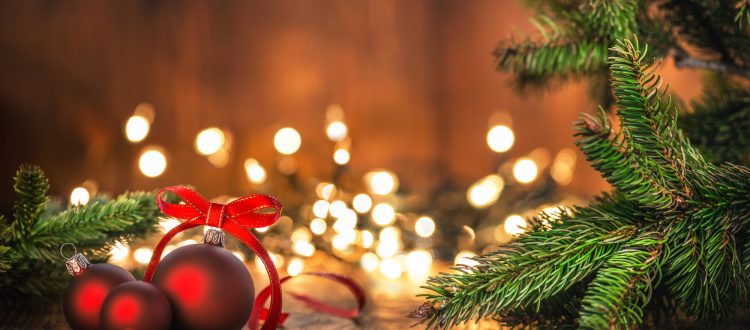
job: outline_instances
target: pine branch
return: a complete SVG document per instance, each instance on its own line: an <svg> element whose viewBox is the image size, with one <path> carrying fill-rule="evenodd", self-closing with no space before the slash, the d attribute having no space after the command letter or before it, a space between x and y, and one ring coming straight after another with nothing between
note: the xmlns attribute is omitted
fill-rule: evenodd
<svg viewBox="0 0 750 330"><path fill-rule="evenodd" d="M631 240L606 263L589 286L582 303L583 307L581 311L580 328L589 329L629 329L634 325L642 324L644 313L643 309L649 301L660 271L659 260L663 260L662 247L664 240L661 233L653 231L639 234L636 238Z"/></svg>
<svg viewBox="0 0 750 330"><path fill-rule="evenodd" d="M38 166L28 165L21 165L15 176L15 180L14 189L19 199L14 204L14 218L12 224L15 239L22 239L31 229L45 209L48 202L47 193L49 189L49 183L43 172Z"/></svg>

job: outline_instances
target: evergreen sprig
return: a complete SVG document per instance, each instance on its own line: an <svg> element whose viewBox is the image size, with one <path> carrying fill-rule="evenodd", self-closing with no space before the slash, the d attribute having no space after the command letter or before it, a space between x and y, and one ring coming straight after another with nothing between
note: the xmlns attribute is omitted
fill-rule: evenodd
<svg viewBox="0 0 750 330"><path fill-rule="evenodd" d="M588 206L574 209L571 214L543 215L532 220L532 230L494 252L476 257L477 265L455 267L456 273L444 273L429 279L425 288L432 292L423 295L429 302L418 310L430 327L451 327L470 320L493 317L513 326L575 326L588 329L628 329L649 322L653 325L664 314L668 322L674 319L674 304L687 315L707 324L720 324L732 319L736 308L747 303L750 250L747 235L750 212L750 168L726 163L718 165L705 160L678 128L678 112L647 54L647 49L634 40L621 40L612 48L608 63L621 128L617 133L600 107L599 118L585 114L576 126L577 144L592 164L615 188L615 194L601 196ZM659 292L659 301L652 301L653 292Z"/></svg>
<svg viewBox="0 0 750 330"><path fill-rule="evenodd" d="M58 212L48 209L48 195L49 183L42 170L38 166L22 165L15 176L15 188L18 198L14 206L14 217L10 222L0 218L0 300L4 299L34 301L41 303L57 301L70 277L67 273L59 249L60 245L67 242L73 243L93 261L106 261L111 246L117 242L124 242L147 235L155 228L159 212L153 194L141 192L126 193L113 199L96 198L87 206L72 206L65 210Z"/></svg>

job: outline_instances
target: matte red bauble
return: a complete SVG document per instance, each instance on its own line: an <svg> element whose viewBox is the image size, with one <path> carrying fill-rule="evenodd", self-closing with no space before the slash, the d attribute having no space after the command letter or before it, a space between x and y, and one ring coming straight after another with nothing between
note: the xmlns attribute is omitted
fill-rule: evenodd
<svg viewBox="0 0 750 330"><path fill-rule="evenodd" d="M146 329L150 330L169 329L171 324L172 312L170 304L163 292L150 283L137 281L124 283L114 288L105 299L101 311L101 317L102 329L117 330Z"/></svg>
<svg viewBox="0 0 750 330"><path fill-rule="evenodd" d="M63 302L63 312L71 328L78 330L101 329L100 312L103 301L113 288L125 282L135 281L134 277L127 271L119 267L109 264L89 264L84 256L77 253L65 263L73 277L65 291Z"/></svg>
<svg viewBox="0 0 750 330"><path fill-rule="evenodd" d="M173 308L173 327L181 329L241 329L248 320L253 306L254 288L250 275L244 264L232 254L219 245L205 243L185 246L175 250L161 260L155 271L152 283L166 294Z"/></svg>

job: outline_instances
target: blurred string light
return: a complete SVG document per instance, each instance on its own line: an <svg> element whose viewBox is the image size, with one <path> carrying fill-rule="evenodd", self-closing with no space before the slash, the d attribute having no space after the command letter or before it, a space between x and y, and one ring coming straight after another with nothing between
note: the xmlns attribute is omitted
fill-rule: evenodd
<svg viewBox="0 0 750 330"><path fill-rule="evenodd" d="M72 190L70 197L70 204L76 206L81 206L85 205L89 202L90 198L90 193L86 188L82 187L77 187Z"/></svg>
<svg viewBox="0 0 750 330"><path fill-rule="evenodd" d="M538 166L532 159L524 157L517 160L513 167L513 174L515 179L519 182L525 184L533 182L537 178L538 172Z"/></svg>
<svg viewBox="0 0 750 330"><path fill-rule="evenodd" d="M338 120L336 120L331 122L327 125L326 132L327 137L332 141L336 142L342 140L346 137L348 133L348 129L345 123Z"/></svg>
<svg viewBox="0 0 750 330"><path fill-rule="evenodd" d="M328 215L330 204L328 201L324 200L317 200L313 205L312 210L314 215L319 218L326 218Z"/></svg>
<svg viewBox="0 0 750 330"><path fill-rule="evenodd" d="M133 143L137 143L143 141L148 135L150 131L150 127L154 117L154 113L153 106L148 103L140 103L136 108L132 116L127 119L125 126L125 134L127 140Z"/></svg>
<svg viewBox="0 0 750 330"><path fill-rule="evenodd" d="M320 182L316 187L316 194L321 198L325 200L329 200L333 197L337 190L335 185L331 183L324 182Z"/></svg>
<svg viewBox="0 0 750 330"><path fill-rule="evenodd" d="M409 276L414 277L422 277L429 274L433 259L431 254L427 251L423 250L415 250L408 253L405 261Z"/></svg>
<svg viewBox="0 0 750 330"><path fill-rule="evenodd" d="M129 247L121 242L116 242L111 248L109 253L111 262L115 262L123 261L129 254Z"/></svg>
<svg viewBox="0 0 750 330"><path fill-rule="evenodd" d="M551 177L560 185L565 185L569 184L572 180L577 158L575 151L574 150L566 148L559 151L554 160L552 166L550 173Z"/></svg>
<svg viewBox="0 0 750 330"><path fill-rule="evenodd" d="M513 235L519 235L525 231L527 224L525 219L519 215L514 214L506 218L504 222L504 228L507 233Z"/></svg>
<svg viewBox="0 0 750 330"><path fill-rule="evenodd" d="M374 206L372 210L372 218L375 223L380 226L387 226L391 224L395 221L395 209L389 204L385 203L381 203Z"/></svg>
<svg viewBox="0 0 750 330"><path fill-rule="evenodd" d="M498 199L504 187L504 181L500 175L492 174L483 178L471 185L467 191L467 199L472 206L476 208L485 208L495 203Z"/></svg>
<svg viewBox="0 0 750 330"><path fill-rule="evenodd" d="M343 148L341 148L334 151L333 158L334 162L339 165L344 165L348 163L350 159L350 154L348 150Z"/></svg>
<svg viewBox="0 0 750 330"><path fill-rule="evenodd" d="M310 229L313 234L317 235L321 235L325 233L327 229L327 225L326 221L320 218L316 218L311 221L310 225Z"/></svg>
<svg viewBox="0 0 750 330"><path fill-rule="evenodd" d="M141 247L141 248L136 249L133 254L134 260L138 263L142 265L148 264L149 263L152 256L153 251L149 248L145 247Z"/></svg>
<svg viewBox="0 0 750 330"><path fill-rule="evenodd" d="M352 202L352 206L354 210L360 213L365 213L369 211L371 209L372 205L372 200L370 196L366 194L358 194L353 198Z"/></svg>
<svg viewBox="0 0 750 330"><path fill-rule="evenodd" d="M291 155L297 152L301 145L301 137L299 133L293 128L286 127L278 130L274 137L274 146L278 152L284 155Z"/></svg>
<svg viewBox="0 0 750 330"><path fill-rule="evenodd" d="M436 226L434 221L431 217L424 216L417 219L415 223L415 231L418 236L423 237L428 237L432 236L435 231Z"/></svg>
<svg viewBox="0 0 750 330"><path fill-rule="evenodd" d="M386 170L375 170L365 174L364 179L371 193L378 195L387 195L397 191L398 187L398 179L394 173Z"/></svg>
<svg viewBox="0 0 750 330"><path fill-rule="evenodd" d="M210 127L199 132L196 137L195 142L195 147L197 152L202 155L206 156L214 154L218 152L224 145L226 141L226 137L223 131L216 127Z"/></svg>
<svg viewBox="0 0 750 330"><path fill-rule="evenodd" d="M245 261L245 256L242 252L238 251L235 251L231 253L238 259L243 262Z"/></svg>
<svg viewBox="0 0 750 330"><path fill-rule="evenodd" d="M398 279L402 275L403 271L401 265L397 260L390 258L384 259L380 262L379 267L379 271L386 277L390 279Z"/></svg>
<svg viewBox="0 0 750 330"><path fill-rule="evenodd" d="M244 161L244 166L247 178L252 183L258 185L264 183L267 177L266 171L255 158L249 158Z"/></svg>
<svg viewBox="0 0 750 330"><path fill-rule="evenodd" d="M495 152L500 153L508 151L512 146L514 142L514 134L512 130L508 127L504 125L498 125L491 128L488 132L486 137L488 146Z"/></svg>
<svg viewBox="0 0 750 330"><path fill-rule="evenodd" d="M361 244L363 248L369 248L373 246L374 242L374 235L368 230L364 230L362 231L361 232Z"/></svg>
<svg viewBox="0 0 750 330"><path fill-rule="evenodd" d="M367 271L373 271L377 269L378 269L379 261L379 257L375 254L371 252L367 252L362 255L362 256L360 260L360 266Z"/></svg>
<svg viewBox="0 0 750 330"><path fill-rule="evenodd" d="M297 276L297 275L301 274L304 269L304 263L302 259L297 257L295 257L291 259L290 260L287 267L287 274L291 276Z"/></svg>
<svg viewBox="0 0 750 330"><path fill-rule="evenodd" d="M167 166L167 160L161 148L157 147L151 147L144 150L144 152L140 155L139 160L139 168L142 173L143 174L148 177L157 177L161 175L165 170Z"/></svg>
<svg viewBox="0 0 750 330"><path fill-rule="evenodd" d="M464 250L464 251L459 252L456 256L454 260L454 264L456 265L460 265L473 266L478 264L477 260L470 259L477 256L474 252Z"/></svg>

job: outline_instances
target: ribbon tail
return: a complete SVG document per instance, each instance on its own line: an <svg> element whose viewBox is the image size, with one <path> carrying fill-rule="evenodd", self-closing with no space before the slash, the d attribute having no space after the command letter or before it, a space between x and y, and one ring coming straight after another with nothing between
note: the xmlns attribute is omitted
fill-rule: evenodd
<svg viewBox="0 0 750 330"><path fill-rule="evenodd" d="M268 312L267 317L261 329L266 330L276 329L280 321L282 301L280 279L277 271L270 256L259 240L246 229L232 222L227 222L223 229L247 245L262 261L266 269L270 282L270 308ZM264 307L263 304L257 304L258 300L256 297L256 303L253 308L250 318L248 321L248 327L252 330L257 329L261 314Z"/></svg>
<svg viewBox="0 0 750 330"><path fill-rule="evenodd" d="M161 258L164 249L171 239L179 233L185 230L201 225L201 223L196 223L194 220L196 219L192 219L181 223L166 233L159 241L156 246L154 250L150 261L144 273L143 281L150 282L153 276L153 274Z"/></svg>

